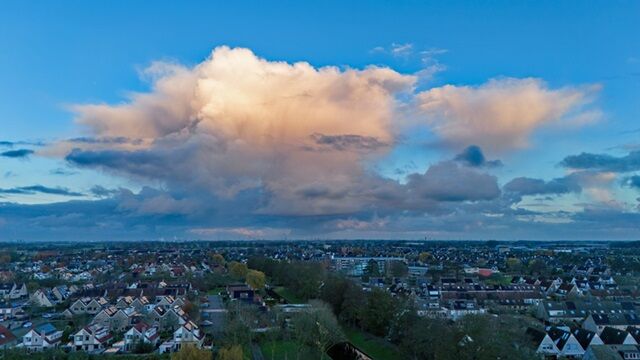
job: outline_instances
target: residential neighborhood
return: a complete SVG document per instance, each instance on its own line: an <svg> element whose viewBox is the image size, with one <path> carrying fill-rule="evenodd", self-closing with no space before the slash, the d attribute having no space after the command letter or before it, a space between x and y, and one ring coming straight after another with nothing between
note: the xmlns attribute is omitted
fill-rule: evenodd
<svg viewBox="0 0 640 360"><path fill-rule="evenodd" d="M64 246L8 244L2 252L0 295L0 347L12 354L82 353L112 357L145 354L168 358L184 349L199 349L221 358L232 351L244 353L243 358L271 359L319 356L322 352L343 359L345 353L358 354L354 359L388 359L402 357L421 359L443 351L451 358L466 358L461 350L483 340L475 328L489 327L504 338L503 348L518 344L517 350L498 350L525 358L546 358L605 359L602 354L618 354L608 358L632 359L640 345L639 265L635 243L522 243L468 242L453 243L415 242L338 241L334 242L280 242L253 247L245 242L197 243L125 243ZM306 333L314 333L314 322L333 329L319 349L316 342L304 338ZM424 335L413 332L423 327L438 327L443 337L437 343L411 340ZM453 343L456 350L439 350L444 343Z"/></svg>

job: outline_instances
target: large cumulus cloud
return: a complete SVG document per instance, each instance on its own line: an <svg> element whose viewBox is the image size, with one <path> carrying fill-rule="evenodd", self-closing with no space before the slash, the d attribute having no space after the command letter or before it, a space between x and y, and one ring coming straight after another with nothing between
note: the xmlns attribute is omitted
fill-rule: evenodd
<svg viewBox="0 0 640 360"><path fill-rule="evenodd" d="M349 196L358 181L365 181L372 176L366 173L364 162L386 150L394 138L392 123L397 106L396 95L401 92L410 92L415 81L413 76L400 74L387 68L370 67L363 70L341 69L335 67L315 68L307 63L270 62L257 57L248 49L216 48L209 59L193 68L164 64L154 64L148 71L154 78L153 92L133 96L131 102L121 105L91 105L75 106L79 123L88 127L95 138L137 139L137 143L123 142L74 144L66 159L75 165L96 167L139 178L163 181L171 186L212 193L219 197L232 197L245 190L260 188L270 195L263 211L312 213L352 211L357 204ZM344 196L309 203L299 190L313 184L321 184Z"/></svg>

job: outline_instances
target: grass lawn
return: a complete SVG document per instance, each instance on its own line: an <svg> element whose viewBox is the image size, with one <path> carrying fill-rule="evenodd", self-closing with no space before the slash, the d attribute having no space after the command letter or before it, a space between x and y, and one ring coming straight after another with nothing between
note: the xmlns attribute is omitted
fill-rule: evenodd
<svg viewBox="0 0 640 360"><path fill-rule="evenodd" d="M394 346L383 339L381 339L354 328L345 328L345 334L349 340L357 347L369 355L375 360L388 360L399 359L400 356L397 350Z"/></svg>
<svg viewBox="0 0 640 360"><path fill-rule="evenodd" d="M274 290L277 294L281 296L289 303L296 304L300 303L304 303L304 301L295 295L288 289L284 287L276 287Z"/></svg>
<svg viewBox="0 0 640 360"><path fill-rule="evenodd" d="M253 356L251 346L245 345L243 347L243 360L252 360L253 358Z"/></svg>
<svg viewBox="0 0 640 360"><path fill-rule="evenodd" d="M213 288L207 291L207 295L219 295L219 293L226 290L226 288L224 287L215 287L217 288Z"/></svg>
<svg viewBox="0 0 640 360"><path fill-rule="evenodd" d="M487 278L483 278L486 285L510 285L512 280L513 276L498 274L497 273Z"/></svg>
<svg viewBox="0 0 640 360"><path fill-rule="evenodd" d="M269 360L282 359L288 358L289 359L295 359L297 351L297 344L292 341L279 341L274 344L268 341L261 344L261 349L264 357ZM271 356L273 349L273 357Z"/></svg>
<svg viewBox="0 0 640 360"><path fill-rule="evenodd" d="M309 349L303 349L298 358L298 349L299 345L295 342L290 340L279 340L274 343L267 341L261 342L260 347L263 355L266 360L284 360L311 359L318 359L320 358L317 353ZM272 349L273 351L273 358L272 355ZM326 355L325 358L329 358Z"/></svg>

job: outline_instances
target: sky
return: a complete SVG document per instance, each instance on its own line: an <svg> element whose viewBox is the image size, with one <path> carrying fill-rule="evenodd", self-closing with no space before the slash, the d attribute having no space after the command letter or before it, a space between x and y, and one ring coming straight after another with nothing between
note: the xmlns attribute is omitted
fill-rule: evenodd
<svg viewBox="0 0 640 360"><path fill-rule="evenodd" d="M373 239L628 240L640 238L640 165L640 3L635 1L416 1L230 2L32 1L0 2L0 241L191 240L256 239Z"/></svg>

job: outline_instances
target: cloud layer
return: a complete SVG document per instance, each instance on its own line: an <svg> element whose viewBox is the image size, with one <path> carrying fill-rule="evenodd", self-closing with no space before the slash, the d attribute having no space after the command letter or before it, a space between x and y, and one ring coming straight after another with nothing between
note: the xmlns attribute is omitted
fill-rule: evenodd
<svg viewBox="0 0 640 360"><path fill-rule="evenodd" d="M596 90L595 86L552 88L540 79L497 78L480 85L448 85L417 91L420 74L403 74L386 67L372 66L361 69L313 66L305 62L291 63L264 60L247 49L219 47L204 61L191 68L171 63L154 63L143 73L151 84L151 91L134 94L122 104L86 104L73 106L77 122L87 135L57 142L38 150L35 154L65 159L69 166L79 169L95 169L141 184L138 194L126 189L109 189L99 186L79 191L62 188L17 187L0 190L4 195L40 193L90 198L57 204L30 205L4 204L0 207L0 218L6 228L58 226L62 234L77 223L99 233L98 229L112 229L111 233L158 234L192 237L277 237L287 234L306 236L323 233L337 237L350 235L381 237L396 233L408 237L429 230L442 237L470 234L516 234L510 226L534 234L534 226L545 214L518 207L525 196L594 193L611 182L600 165L596 170L568 158L562 163L574 173L550 180L519 176L502 186L495 173L507 165L496 158L530 145L530 136L542 126L572 122L592 115L588 107ZM438 148L441 160L420 164L399 179L391 179L378 171L376 165L399 148L416 127L426 128L443 147ZM566 214L553 214L576 224L594 213ZM75 172L60 167L51 173L70 176ZM401 55L412 48L397 46L394 51ZM84 211L95 219L78 221Z"/></svg>
<svg viewBox="0 0 640 360"><path fill-rule="evenodd" d="M628 172L640 170L640 151L633 151L623 157L617 157L607 154L603 154L583 153L566 157L561 163L562 166L573 169L585 170L587 169L592 170L616 172Z"/></svg>

